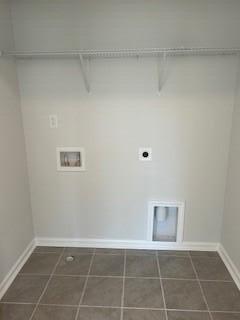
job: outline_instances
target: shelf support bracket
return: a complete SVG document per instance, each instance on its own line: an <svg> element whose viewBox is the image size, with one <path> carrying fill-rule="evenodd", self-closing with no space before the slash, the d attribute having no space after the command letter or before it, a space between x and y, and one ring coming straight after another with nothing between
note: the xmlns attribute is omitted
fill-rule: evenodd
<svg viewBox="0 0 240 320"><path fill-rule="evenodd" d="M79 54L80 67L81 69L82 74L85 87L88 93L90 93L90 84L89 82L87 69L85 65L84 59L82 55L83 54Z"/></svg>
<svg viewBox="0 0 240 320"><path fill-rule="evenodd" d="M165 52L164 51L163 56L158 64L158 93L159 95L161 91L164 84L166 80L167 63L167 53Z"/></svg>

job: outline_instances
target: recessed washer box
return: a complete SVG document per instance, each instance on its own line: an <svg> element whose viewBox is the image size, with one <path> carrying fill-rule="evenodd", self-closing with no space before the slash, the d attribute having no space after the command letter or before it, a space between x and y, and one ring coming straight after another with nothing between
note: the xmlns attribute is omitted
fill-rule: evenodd
<svg viewBox="0 0 240 320"><path fill-rule="evenodd" d="M57 153L57 170L60 171L67 171L71 172L80 171L85 171L85 152L84 148L80 147L58 147L56 151Z"/></svg>

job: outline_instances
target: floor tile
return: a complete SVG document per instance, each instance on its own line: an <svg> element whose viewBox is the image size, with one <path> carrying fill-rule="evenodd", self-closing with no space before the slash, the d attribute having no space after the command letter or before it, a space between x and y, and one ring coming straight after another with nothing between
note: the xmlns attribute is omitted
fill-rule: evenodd
<svg viewBox="0 0 240 320"><path fill-rule="evenodd" d="M55 274L72 275L87 275L89 270L92 255L88 254L76 254L74 255L64 254L59 263L55 271ZM70 256L74 257L73 258L73 261L67 261L66 258Z"/></svg>
<svg viewBox="0 0 240 320"><path fill-rule="evenodd" d="M191 258L192 257L209 257L209 258L213 257L217 258L217 257L219 258L220 257L218 253L219 252L213 251L190 251Z"/></svg>
<svg viewBox="0 0 240 320"><path fill-rule="evenodd" d="M72 247L69 247L65 248L65 249L64 253L69 254L91 254L93 253L95 249L93 248L88 248Z"/></svg>
<svg viewBox="0 0 240 320"><path fill-rule="evenodd" d="M124 256L120 255L95 255L94 257L92 266L90 272L91 275L108 276L121 276L123 275L124 265Z"/></svg>
<svg viewBox="0 0 240 320"><path fill-rule="evenodd" d="M30 317L35 307L35 305L25 304L26 305L16 304L0 304L0 319L3 320L28 320Z"/></svg>
<svg viewBox="0 0 240 320"><path fill-rule="evenodd" d="M166 278L171 278L188 279L192 279L196 278L196 277L190 258L186 257L166 256L160 256L158 257L159 261L159 264L161 273L161 277Z"/></svg>
<svg viewBox="0 0 240 320"><path fill-rule="evenodd" d="M232 279L227 269L224 264L220 258L215 258L197 257L193 257L192 260L198 275L199 279L206 280L232 280Z"/></svg>
<svg viewBox="0 0 240 320"><path fill-rule="evenodd" d="M127 251L126 249L126 254L129 255L155 255L156 253L156 251L154 250L137 249L128 249Z"/></svg>
<svg viewBox="0 0 240 320"><path fill-rule="evenodd" d="M80 308L78 320L120 320L123 279L124 256L125 250L117 249L67 248L57 267L56 275L52 277L32 320L75 320L78 304L82 295L91 260L94 257L90 275L82 302L84 306ZM180 310L168 310L168 320L210 320L202 294L194 273L188 251L161 250L157 252L162 277L175 279L163 279L163 284L167 308ZM124 309L124 320L165 320L165 311L155 309L164 307L160 283L160 279L150 279L155 277L159 277L156 254L156 250L126 250L126 273L125 286L124 306L129 309ZM64 248L54 247L37 247L15 280L2 299L0 306L0 320L29 320L37 302L42 294L52 272ZM207 302L212 313L212 320L240 320L240 293L217 252L203 251L191 251L190 254L202 286ZM71 262L66 262L65 258L72 254L75 259ZM63 304L73 306L71 307L59 306ZM42 304L53 304L48 306ZM95 251L96 255L92 255Z"/></svg>
<svg viewBox="0 0 240 320"><path fill-rule="evenodd" d="M125 280L125 289L124 302L124 306L129 307L152 308L163 308L163 300L161 288L159 279L155 279L129 278Z"/></svg>
<svg viewBox="0 0 240 320"><path fill-rule="evenodd" d="M37 310L36 311L32 320L74 320L76 315L77 309L78 308L71 307L51 306L38 306Z"/></svg>
<svg viewBox="0 0 240 320"><path fill-rule="evenodd" d="M74 305L78 305L79 302L81 297L85 281L85 277L63 276L54 276L51 280L44 295L43 296L40 302L42 304L57 304Z"/></svg>
<svg viewBox="0 0 240 320"><path fill-rule="evenodd" d="M62 253L62 252L64 248L62 247L41 246L37 246L34 251L34 253L60 253L58 254Z"/></svg>
<svg viewBox="0 0 240 320"><path fill-rule="evenodd" d="M156 256L155 255L151 256L145 255L146 256L131 255L126 257L126 276L141 277L159 277L159 275Z"/></svg>
<svg viewBox="0 0 240 320"><path fill-rule="evenodd" d="M54 253L48 253L44 254L40 253L35 253L30 256L30 257L21 270L20 273L21 273L44 274L49 275L51 274L59 258L59 255Z"/></svg>
<svg viewBox="0 0 240 320"><path fill-rule="evenodd" d="M234 283L230 282L219 282L201 281L201 284L210 310L215 311L240 311L240 292Z"/></svg>
<svg viewBox="0 0 240 320"><path fill-rule="evenodd" d="M96 254L110 254L123 255L125 250L123 249L111 249L103 248L99 248L97 249L96 250Z"/></svg>
<svg viewBox="0 0 240 320"><path fill-rule="evenodd" d="M189 257L189 251L175 250L159 250L158 253L159 256L165 255L172 256L184 256Z"/></svg>
<svg viewBox="0 0 240 320"><path fill-rule="evenodd" d="M168 320L210 320L210 317L208 312L193 312L175 311L168 311Z"/></svg>
<svg viewBox="0 0 240 320"><path fill-rule="evenodd" d="M163 284L164 290L165 295L166 305L168 309L194 310L206 310L206 306L201 292L200 287L197 281L185 280L163 280Z"/></svg>
<svg viewBox="0 0 240 320"><path fill-rule="evenodd" d="M101 308L87 307L84 307L80 308L79 316L77 320L120 320L120 317L121 313L120 308Z"/></svg>
<svg viewBox="0 0 240 320"><path fill-rule="evenodd" d="M123 320L165 320L165 312L161 310L149 310L143 309L141 310L131 309L124 310Z"/></svg>
<svg viewBox="0 0 240 320"><path fill-rule="evenodd" d="M17 302L32 303L36 303L40 297L46 285L49 278L48 276L20 275L18 275L10 287L7 291L2 300L4 302Z"/></svg>
<svg viewBox="0 0 240 320"><path fill-rule="evenodd" d="M212 316L213 320L240 320L240 313L225 313L221 312L219 313L215 312L217 313L212 313Z"/></svg>
<svg viewBox="0 0 240 320"><path fill-rule="evenodd" d="M123 282L122 278L110 278L100 277L94 278L96 277L89 277L88 281L82 304L92 306L120 306L121 304L122 288Z"/></svg>

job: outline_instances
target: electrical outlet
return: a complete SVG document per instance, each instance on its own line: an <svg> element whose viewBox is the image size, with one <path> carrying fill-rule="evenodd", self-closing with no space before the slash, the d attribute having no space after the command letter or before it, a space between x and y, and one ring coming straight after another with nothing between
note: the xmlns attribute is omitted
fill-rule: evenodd
<svg viewBox="0 0 240 320"><path fill-rule="evenodd" d="M51 129L55 129L58 128L58 119L57 115L49 115L49 124Z"/></svg>
<svg viewBox="0 0 240 320"><path fill-rule="evenodd" d="M142 161L152 161L152 149L148 147L142 147L140 148L139 149L139 160Z"/></svg>

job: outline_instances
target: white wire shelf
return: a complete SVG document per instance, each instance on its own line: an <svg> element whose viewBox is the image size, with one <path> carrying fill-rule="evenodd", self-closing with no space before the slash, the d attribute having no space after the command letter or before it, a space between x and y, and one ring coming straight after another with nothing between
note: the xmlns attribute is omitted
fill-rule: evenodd
<svg viewBox="0 0 240 320"><path fill-rule="evenodd" d="M2 51L0 53L1 56L10 56L18 58L34 58L69 57L77 57L81 56L85 58L110 58L133 57L143 57L160 56L164 54L171 56L180 55L231 55L240 54L240 48L218 48L196 47L190 48L150 48L134 49L94 50L83 50L61 51Z"/></svg>
<svg viewBox="0 0 240 320"><path fill-rule="evenodd" d="M161 62L158 67L158 92L160 92L163 86L167 67L167 57L172 56L182 56L199 55L203 56L224 55L240 55L240 48L217 48L193 47L191 48L148 48L136 49L92 50L84 50L62 51L0 51L0 56L5 57L13 57L21 59L47 58L78 58L80 63L81 72L86 90L89 94L91 91L90 82L88 72L88 64L91 58L116 58L139 57L161 57Z"/></svg>

